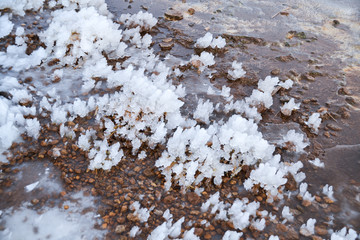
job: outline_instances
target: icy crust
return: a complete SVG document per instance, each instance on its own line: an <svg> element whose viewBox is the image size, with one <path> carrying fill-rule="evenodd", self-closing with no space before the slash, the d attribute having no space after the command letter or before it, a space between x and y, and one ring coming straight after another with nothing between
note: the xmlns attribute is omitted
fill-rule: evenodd
<svg viewBox="0 0 360 240"><path fill-rule="evenodd" d="M1 0L0 3L0 9L4 9L7 8L11 9L13 13L24 17L26 9L27 10L40 10L43 6L43 4L45 0Z"/></svg>
<svg viewBox="0 0 360 240"><path fill-rule="evenodd" d="M219 220L229 221L233 223L235 229L242 230L252 225L256 230L262 231L265 227L265 218L257 218L256 214L259 207L260 203L255 201L251 202L246 198L241 199L236 199L233 204L225 203L219 200L219 191L209 198L206 202L202 204L201 209L202 212L205 212L211 209L210 214L216 214L214 219Z"/></svg>
<svg viewBox="0 0 360 240"><path fill-rule="evenodd" d="M13 142L20 140L20 135L25 132L30 137L38 138L39 133L40 129L40 125L39 121L35 118L24 118L30 115L35 116L37 112L36 107L28 107L20 105L21 103L32 102L33 97L23 85L19 84L17 79L13 77L6 77L0 80L0 92L9 92L11 97L8 99L4 97L0 97L0 158L0 162L8 162L3 155L3 152L11 146Z"/></svg>
<svg viewBox="0 0 360 240"><path fill-rule="evenodd" d="M35 210L25 203L20 206L20 208L14 209L12 208L5 210L1 217L6 222L4 231L0 231L0 238L5 240L18 239L46 239L55 240L72 239L77 240L98 238L99 239L103 239L108 231L89 228L91 226L101 223L101 218L92 211L88 210L94 206L94 200L91 196L87 197L83 196L81 191L71 197L75 200L63 202L69 207L68 211L58 207L43 207L39 210Z"/></svg>

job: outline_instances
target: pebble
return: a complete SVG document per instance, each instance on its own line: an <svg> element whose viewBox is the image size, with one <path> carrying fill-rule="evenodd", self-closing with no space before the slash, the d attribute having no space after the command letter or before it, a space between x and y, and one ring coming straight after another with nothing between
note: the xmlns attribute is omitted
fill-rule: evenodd
<svg viewBox="0 0 360 240"><path fill-rule="evenodd" d="M310 206L311 205L311 201L307 200L303 200L302 203L303 206L306 207Z"/></svg>
<svg viewBox="0 0 360 240"><path fill-rule="evenodd" d="M276 60L283 62L289 62L295 60L294 56L293 58L292 55L287 55L289 56L282 56L276 57Z"/></svg>
<svg viewBox="0 0 360 240"><path fill-rule="evenodd" d="M178 21L183 19L183 16L181 12L174 10L169 10L165 13L165 17L169 20L174 21Z"/></svg>
<svg viewBox="0 0 360 240"><path fill-rule="evenodd" d="M191 8L189 8L187 12L191 15L193 15L195 13L195 9Z"/></svg>
<svg viewBox="0 0 360 240"><path fill-rule="evenodd" d="M213 236L209 233L206 233L204 237L206 239L211 239L212 237Z"/></svg>
<svg viewBox="0 0 360 240"><path fill-rule="evenodd" d="M330 123L326 125L328 128L334 131L341 131L342 129L342 128L332 123Z"/></svg>
<svg viewBox="0 0 360 240"><path fill-rule="evenodd" d="M328 232L326 228L318 226L315 226L315 230L316 234L323 236L328 234Z"/></svg>
<svg viewBox="0 0 360 240"><path fill-rule="evenodd" d="M195 192L190 192L186 194L187 199L192 205L196 205L199 204L201 199L200 198Z"/></svg>
<svg viewBox="0 0 360 240"><path fill-rule="evenodd" d="M172 42L167 42L169 43L165 42L161 42L159 45L161 49L161 50L166 51L170 50L174 47L174 43Z"/></svg>
<svg viewBox="0 0 360 240"><path fill-rule="evenodd" d="M280 74L280 70L278 69L273 69L271 72L271 74L276 76Z"/></svg>
<svg viewBox="0 0 360 240"><path fill-rule="evenodd" d="M164 203L168 204L172 203L175 199L175 197L171 195L166 196L163 200L164 202Z"/></svg>
<svg viewBox="0 0 360 240"><path fill-rule="evenodd" d="M115 229L115 233L120 234L126 231L126 226L124 225L117 225Z"/></svg>

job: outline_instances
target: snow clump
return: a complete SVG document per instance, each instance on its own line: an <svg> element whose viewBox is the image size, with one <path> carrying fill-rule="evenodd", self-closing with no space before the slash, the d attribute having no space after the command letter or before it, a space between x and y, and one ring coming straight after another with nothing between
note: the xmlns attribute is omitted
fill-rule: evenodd
<svg viewBox="0 0 360 240"><path fill-rule="evenodd" d="M305 121L305 124L309 126L315 133L317 133L322 120L320 117L320 113L314 113L309 117L308 121Z"/></svg>
<svg viewBox="0 0 360 240"><path fill-rule="evenodd" d="M317 167L324 168L325 166L324 162L321 162L319 158L315 158L314 160L309 160L309 162L313 165Z"/></svg>
<svg viewBox="0 0 360 240"><path fill-rule="evenodd" d="M9 15L7 14L6 14L0 17L0 38L2 38L6 36L11 33L12 30L14 25L9 19ZM1 6L1 2L0 4Z"/></svg>
<svg viewBox="0 0 360 240"><path fill-rule="evenodd" d="M315 232L315 227L316 219L309 218L306 224L303 224L300 228L300 233L305 236L310 236L314 234Z"/></svg>
<svg viewBox="0 0 360 240"><path fill-rule="evenodd" d="M243 68L241 62L239 63L236 61L235 60L232 64L232 70L231 68L228 72L228 75L231 80L235 80L240 78L244 76L246 73Z"/></svg>
<svg viewBox="0 0 360 240"><path fill-rule="evenodd" d="M292 111L296 110L300 108L300 104L302 103L295 103L294 99L292 98L288 101L290 102L285 103L281 108L281 112L286 116L290 116L292 112Z"/></svg>
<svg viewBox="0 0 360 240"><path fill-rule="evenodd" d="M198 38L195 44L195 47L202 48L208 48L206 47L216 48L220 49L225 47L226 43L225 39L220 36L216 37L218 38L213 38L213 36L211 33L207 32L204 37Z"/></svg>
<svg viewBox="0 0 360 240"><path fill-rule="evenodd" d="M350 228L349 227L348 231L346 227L342 228L342 229L331 234L331 240L354 240L358 237L356 231Z"/></svg>

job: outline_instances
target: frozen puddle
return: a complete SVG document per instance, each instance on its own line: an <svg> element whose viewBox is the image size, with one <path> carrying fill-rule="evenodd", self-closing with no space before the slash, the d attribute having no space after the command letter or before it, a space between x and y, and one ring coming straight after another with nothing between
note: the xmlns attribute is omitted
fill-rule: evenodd
<svg viewBox="0 0 360 240"><path fill-rule="evenodd" d="M83 211L89 208L92 208L94 204L92 197L85 197L82 192L80 192L71 196L72 201L64 201L64 207L42 207L36 210L31 208L31 203L24 203L21 207L16 209L12 208L5 210L0 217L3 223L4 230L0 232L1 239L74 239L78 240L83 239L102 239L107 231L94 229L94 228L88 226L93 226L100 223L98 216L94 212L90 211L83 213Z"/></svg>
<svg viewBox="0 0 360 240"><path fill-rule="evenodd" d="M9 190L11 194L8 199L2 200L2 205L10 205L14 207L2 209L0 216L0 226L1 224L0 239L85 239L102 239L107 231L95 229L95 225L99 226L101 223L101 219L96 213L94 200L96 199L91 196L85 196L82 191L76 193L66 194L65 193L56 170L52 167L45 167L39 162L33 163L26 163L18 167L19 171L14 177L14 184Z"/></svg>

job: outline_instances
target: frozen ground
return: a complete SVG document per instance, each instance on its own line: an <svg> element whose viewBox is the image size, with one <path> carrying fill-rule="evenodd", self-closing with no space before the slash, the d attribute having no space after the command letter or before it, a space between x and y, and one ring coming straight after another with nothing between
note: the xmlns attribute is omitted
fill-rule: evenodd
<svg viewBox="0 0 360 240"><path fill-rule="evenodd" d="M6 239L128 239L351 239L358 238L360 223L359 134L358 130L359 18L359 2L346 1L339 5L336 1L208 1L175 2L166 0L144 1L60 0L56 1L24 0L15 2L6 0L1 2L0 35L0 151L4 153L1 157L1 236Z"/></svg>

